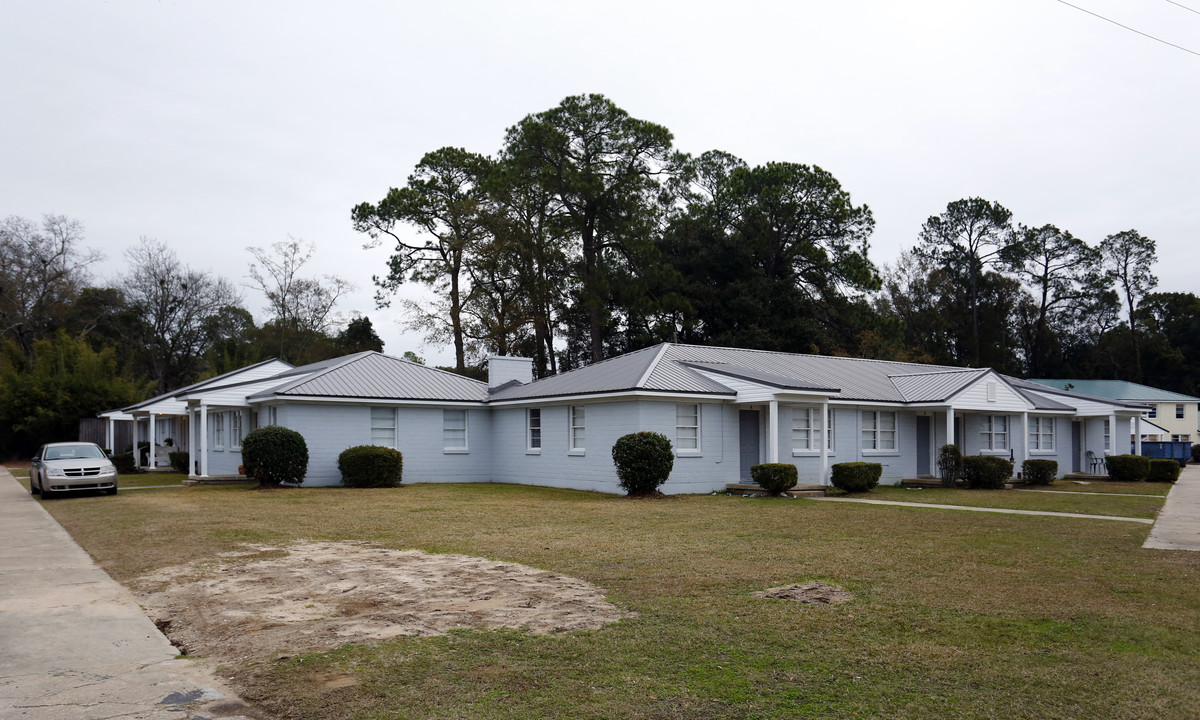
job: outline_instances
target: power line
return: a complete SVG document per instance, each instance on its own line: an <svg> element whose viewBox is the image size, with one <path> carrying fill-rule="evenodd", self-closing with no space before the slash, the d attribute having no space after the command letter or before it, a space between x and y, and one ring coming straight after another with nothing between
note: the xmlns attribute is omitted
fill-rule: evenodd
<svg viewBox="0 0 1200 720"><path fill-rule="evenodd" d="M1164 0L1173 5L1175 5L1188 11L1193 13L1200 14L1200 10L1197 10L1183 4L1174 0Z"/></svg>
<svg viewBox="0 0 1200 720"><path fill-rule="evenodd" d="M1195 51L1190 49L1170 42L1118 22L1102 15L1062 0L1055 0L1058 2L1095 17L1137 34L1196 56L1200 57L1200 52Z"/></svg>

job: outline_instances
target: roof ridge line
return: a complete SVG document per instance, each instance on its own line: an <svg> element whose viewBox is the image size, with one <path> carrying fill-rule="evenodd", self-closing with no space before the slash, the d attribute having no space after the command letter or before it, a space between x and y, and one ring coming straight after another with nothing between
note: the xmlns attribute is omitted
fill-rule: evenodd
<svg viewBox="0 0 1200 720"><path fill-rule="evenodd" d="M892 378L916 377L940 374L965 373L981 373L992 369L990 368L953 368L951 369L941 369L923 373L912 373L890 374L885 377Z"/></svg>
<svg viewBox="0 0 1200 720"><path fill-rule="evenodd" d="M655 356L648 365L646 369L636 382L634 387L638 388L642 387L646 383L653 372L658 366L669 347L670 343L663 342Z"/></svg>
<svg viewBox="0 0 1200 720"><path fill-rule="evenodd" d="M952 366L929 363L919 363L907 361L888 360L873 358L863 358L841 355L831 355L811 353L802 353L774 350L769 350L750 348L743 348L728 346L719 346L701 345L689 343L672 343L679 347L684 347L758 353L798 357L821 358L883 364L941 368L945 370L977 370L985 368L961 368Z"/></svg>

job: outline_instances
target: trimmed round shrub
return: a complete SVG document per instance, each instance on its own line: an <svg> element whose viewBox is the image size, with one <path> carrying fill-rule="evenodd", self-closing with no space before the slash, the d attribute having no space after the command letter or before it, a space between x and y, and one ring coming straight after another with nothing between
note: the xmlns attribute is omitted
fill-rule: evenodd
<svg viewBox="0 0 1200 720"><path fill-rule="evenodd" d="M960 448L952 443L940 447L938 454L938 470L943 486L954 487L963 476L963 458Z"/></svg>
<svg viewBox="0 0 1200 720"><path fill-rule="evenodd" d="M402 454L393 448L369 445L352 447L340 452L338 459L338 468L342 476L343 485L347 487L369 488L376 487L394 487L401 482L403 461Z"/></svg>
<svg viewBox="0 0 1200 720"><path fill-rule="evenodd" d="M1191 447L1191 458L1193 462L1200 462L1200 444L1193 444Z"/></svg>
<svg viewBox="0 0 1200 720"><path fill-rule="evenodd" d="M1014 466L1012 462L1002 457L978 455L963 457L963 471L969 488L976 489L1003 489L1006 483L1012 476Z"/></svg>
<svg viewBox="0 0 1200 720"><path fill-rule="evenodd" d="M882 474L882 464L878 463L858 462L845 462L832 465L831 482L834 487L849 493L869 492L877 486Z"/></svg>
<svg viewBox="0 0 1200 720"><path fill-rule="evenodd" d="M798 479L798 468L794 465L783 463L764 463L750 466L751 477L755 483L771 495L779 495L796 486Z"/></svg>
<svg viewBox="0 0 1200 720"><path fill-rule="evenodd" d="M112 462L118 473L123 475L140 473L141 471L134 461L134 455L131 449L131 451L114 455L112 457Z"/></svg>
<svg viewBox="0 0 1200 720"><path fill-rule="evenodd" d="M670 441L666 436L656 432L642 431L621 436L612 447L612 456L620 486L630 495L651 495L667 480L673 468L674 455Z"/></svg>
<svg viewBox="0 0 1200 720"><path fill-rule="evenodd" d="M1166 482L1173 483L1177 481L1182 471L1182 467L1177 461L1169 459L1151 459L1149 462L1149 469L1148 480L1152 482Z"/></svg>
<svg viewBox="0 0 1200 720"><path fill-rule="evenodd" d="M242 457L245 474L264 485L291 484L300 485L305 478L308 464L308 452L306 443L302 435L285 427L273 425L256 429L246 434L242 441Z"/></svg>
<svg viewBox="0 0 1200 720"><path fill-rule="evenodd" d="M1107 456L1106 461L1107 472L1110 480L1117 481L1133 482L1146 480L1150 474L1150 459L1143 456L1128 454L1123 455Z"/></svg>
<svg viewBox="0 0 1200 720"><path fill-rule="evenodd" d="M1026 459L1021 466L1024 479L1030 485L1049 485L1053 483L1057 475L1058 465L1057 461L1045 459Z"/></svg>
<svg viewBox="0 0 1200 720"><path fill-rule="evenodd" d="M174 469L179 473L190 474L190 457L188 452L184 451L173 451L168 453L169 462Z"/></svg>

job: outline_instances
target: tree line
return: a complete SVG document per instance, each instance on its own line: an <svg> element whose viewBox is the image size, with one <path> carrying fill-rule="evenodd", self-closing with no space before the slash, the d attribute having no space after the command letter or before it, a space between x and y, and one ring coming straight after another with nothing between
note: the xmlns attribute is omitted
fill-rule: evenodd
<svg viewBox="0 0 1200 720"><path fill-rule="evenodd" d="M669 341L994 368L1022 376L1121 378L1194 394L1200 355L1200 299L1189 293L1155 293L1156 243L1134 230L1117 231L1093 245L1053 225L1026 226L999 202L973 197L953 201L914 231L913 246L892 263L878 267L867 254L874 220L868 205L856 203L833 175L818 167L788 162L753 165L718 149L692 156L674 147L669 129L635 117L599 94L568 97L558 106L526 117L507 130L502 147L491 156L447 146L425 154L403 186L352 209L352 225L375 245L386 242L394 249L385 272L374 277L378 303L385 306L402 283L424 283L437 294L433 304L404 303L409 323L435 344L454 345L456 368L462 373L490 352L531 356L541 377L663 341Z"/></svg>
<svg viewBox="0 0 1200 720"><path fill-rule="evenodd" d="M310 277L302 273L314 250L311 244L293 239L264 248L249 247L248 286L265 296L269 318L259 326L244 306L241 291L232 280L185 265L165 243L144 237L124 254L127 271L106 284L97 283L89 270L102 256L85 245L81 222L51 213L38 222L14 215L0 222L0 457L24 457L40 442L75 437L79 420L275 356L298 365L365 349L383 349L368 317L340 318L333 310L339 298L352 286L337 276Z"/></svg>

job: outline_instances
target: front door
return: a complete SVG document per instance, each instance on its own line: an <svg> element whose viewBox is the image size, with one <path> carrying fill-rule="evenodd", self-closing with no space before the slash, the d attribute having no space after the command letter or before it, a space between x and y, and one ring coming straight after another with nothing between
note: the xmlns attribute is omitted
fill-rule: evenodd
<svg viewBox="0 0 1200 720"><path fill-rule="evenodd" d="M930 450L931 440L930 441L931 421L931 416L916 416L916 434L917 476L931 476Z"/></svg>
<svg viewBox="0 0 1200 720"><path fill-rule="evenodd" d="M740 410L739 418L740 479L751 480L750 466L760 463L759 411L755 410Z"/></svg>
<svg viewBox="0 0 1200 720"><path fill-rule="evenodd" d="M1081 438L1082 434L1082 423L1079 421L1073 421L1071 425L1071 440L1072 472L1077 473L1081 472L1081 462L1082 442Z"/></svg>

